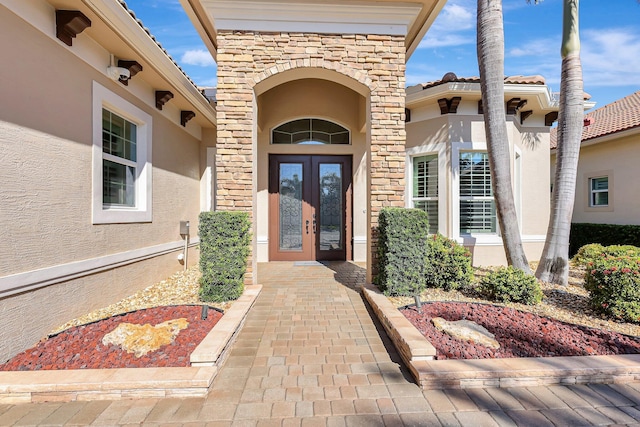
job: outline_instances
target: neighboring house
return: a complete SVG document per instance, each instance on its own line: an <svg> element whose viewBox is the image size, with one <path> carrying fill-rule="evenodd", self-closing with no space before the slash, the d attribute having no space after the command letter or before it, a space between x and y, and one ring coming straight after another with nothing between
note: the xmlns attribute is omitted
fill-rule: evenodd
<svg viewBox="0 0 640 427"><path fill-rule="evenodd" d="M368 281L375 271L378 215L384 206L425 208L432 232L438 231L470 247L476 265L505 263L491 187L478 78L463 79L449 73L440 81L405 89L405 66L408 59L446 1L442 0L335 2L316 0L283 1L185 1L181 2L217 62L218 86L203 92L216 101L215 109L119 0L41 1L1 0L0 23L6 36L0 43L6 58L15 58L2 68L0 119L0 221L2 225L0 281L1 360L29 346L53 328L78 315L113 302L182 268L177 259L184 244L179 222L191 221L191 245L197 244L198 212L212 209L249 211L252 221L252 249L246 282L257 282L256 262L279 261L351 260L366 263ZM549 214L549 128L558 111L542 78L518 76L505 79L505 109L512 160L513 184L527 257L535 261L541 252ZM196 248L189 251L190 264L198 260Z"/></svg>
<svg viewBox="0 0 640 427"><path fill-rule="evenodd" d="M640 191L637 186L640 181L640 169L638 165L640 158L640 90L617 101L585 114L577 174L576 193L572 223L591 223L640 225ZM554 128L552 134L551 147L552 181L555 170L556 158L557 136Z"/></svg>
<svg viewBox="0 0 640 427"><path fill-rule="evenodd" d="M207 158L213 163L211 148L215 146L216 110L155 41L117 0L45 1L3 0L0 5L1 51L4 57L0 73L0 225L0 343L0 363L19 351L29 347L54 328L75 317L118 300L183 268L177 259L185 243L180 233L180 221L191 221L191 244L197 244L198 215L202 207L210 209L211 197L207 197ZM189 251L189 264L198 261L196 248ZM110 77L111 54L116 67ZM129 73L130 78L119 82L119 76Z"/></svg>

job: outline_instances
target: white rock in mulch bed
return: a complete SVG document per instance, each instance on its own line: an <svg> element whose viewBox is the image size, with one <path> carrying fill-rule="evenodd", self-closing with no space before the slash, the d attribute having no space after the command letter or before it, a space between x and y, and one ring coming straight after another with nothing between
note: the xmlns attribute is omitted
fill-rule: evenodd
<svg viewBox="0 0 640 427"><path fill-rule="evenodd" d="M490 333L487 329L476 323L468 320L448 321L440 317L435 317L431 321L437 329L456 339L464 341L471 341L474 343L483 345L490 348L496 349L500 348L500 344L495 339L494 334Z"/></svg>

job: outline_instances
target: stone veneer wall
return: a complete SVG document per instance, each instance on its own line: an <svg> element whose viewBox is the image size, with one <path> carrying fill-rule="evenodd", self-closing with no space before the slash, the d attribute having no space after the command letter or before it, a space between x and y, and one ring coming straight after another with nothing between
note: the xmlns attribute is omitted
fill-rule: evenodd
<svg viewBox="0 0 640 427"><path fill-rule="evenodd" d="M318 68L331 70L349 77L368 88L370 104L369 131L370 150L368 179L371 195L369 212L372 230L377 228L379 210L384 206L404 206L405 168L405 40L403 36L292 33L268 33L220 31L217 37L218 46L217 55L218 77L217 90L217 208L223 210L247 210L253 215L254 191L254 132L257 115L254 88L258 84L273 75L297 68ZM372 232L369 270L375 272L377 234ZM245 282L254 283L255 258L252 251Z"/></svg>

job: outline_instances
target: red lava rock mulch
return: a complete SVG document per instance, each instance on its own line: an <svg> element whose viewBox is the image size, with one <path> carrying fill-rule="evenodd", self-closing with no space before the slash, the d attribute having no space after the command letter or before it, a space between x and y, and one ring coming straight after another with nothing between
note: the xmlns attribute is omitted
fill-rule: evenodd
<svg viewBox="0 0 640 427"><path fill-rule="evenodd" d="M209 308L207 320L201 320L202 306L166 306L140 310L69 329L42 341L34 347L19 354L0 366L0 371L50 370L77 369L128 368L153 367L186 367L190 365L190 355L195 348L209 332L222 316L222 312ZM188 327L180 332L173 343L138 358L115 345L103 346L102 341L104 335L114 330L120 323L147 324L156 325L165 321L185 317L189 323Z"/></svg>
<svg viewBox="0 0 640 427"><path fill-rule="evenodd" d="M424 303L420 314L414 306L401 309L402 313L431 343L437 350L437 360L454 359L474 359L528 357L575 356L596 355L631 354L640 353L640 340L619 333L573 325L510 308L483 304L446 302ZM481 325L494 335L501 347L496 350L477 344L457 340L436 329L430 319L435 317L441 317L448 321L469 320Z"/></svg>

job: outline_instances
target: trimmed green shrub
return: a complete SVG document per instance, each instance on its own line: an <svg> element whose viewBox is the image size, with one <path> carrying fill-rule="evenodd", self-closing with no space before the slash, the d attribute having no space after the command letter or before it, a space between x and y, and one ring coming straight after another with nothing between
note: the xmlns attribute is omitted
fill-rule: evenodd
<svg viewBox="0 0 640 427"><path fill-rule="evenodd" d="M378 261L378 274L376 278L376 283L386 295L399 295L412 296L420 293L425 287L425 260L427 253L428 221L427 214L421 209L389 208L383 208L380 213L379 220Z"/></svg>
<svg viewBox="0 0 640 427"><path fill-rule="evenodd" d="M250 232L251 224L247 212L221 211L214 212L202 212L199 217L200 259L199 265L202 274L199 293L201 301L210 302L219 302L235 300L242 294L244 287L243 280L246 269L250 246Z"/></svg>
<svg viewBox="0 0 640 427"><path fill-rule="evenodd" d="M616 257L621 256L640 257L640 248L632 245L619 245L603 246L599 244L590 244L584 246L578 250L577 254L573 257L572 261L577 264L586 267L590 261L592 262L599 258L609 256Z"/></svg>
<svg viewBox="0 0 640 427"><path fill-rule="evenodd" d="M571 223L569 255L572 256L577 253L578 249L590 243L599 243L604 246L615 245L629 245L640 246L640 225L595 224L587 223Z"/></svg>
<svg viewBox="0 0 640 427"><path fill-rule="evenodd" d="M533 276L529 275L518 269L508 266L499 269L486 275L480 282L480 289L482 293L492 300L503 302L513 302L522 303L528 305L534 305L542 302L543 293L537 279Z"/></svg>
<svg viewBox="0 0 640 427"><path fill-rule="evenodd" d="M640 322L640 256L616 256L606 255L590 261L587 265L585 288L590 293L590 302L595 309L615 318L628 322Z"/></svg>
<svg viewBox="0 0 640 427"><path fill-rule="evenodd" d="M426 286L450 290L469 285L473 277L473 270L471 260L471 255L467 248L439 234L428 236L427 243L427 256L425 262L425 270Z"/></svg>
<svg viewBox="0 0 640 427"><path fill-rule="evenodd" d="M575 264L581 266L585 266L589 262L593 261L597 257L604 253L605 247L598 243L592 243L584 246L579 249L572 259Z"/></svg>

